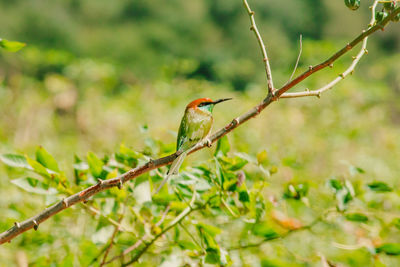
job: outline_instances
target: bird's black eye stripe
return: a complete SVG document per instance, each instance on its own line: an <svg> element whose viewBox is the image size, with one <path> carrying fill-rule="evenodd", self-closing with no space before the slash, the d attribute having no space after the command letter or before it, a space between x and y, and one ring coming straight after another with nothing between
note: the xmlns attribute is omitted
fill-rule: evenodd
<svg viewBox="0 0 400 267"><path fill-rule="evenodd" d="M198 107L200 107L208 105L214 103L212 102L203 102L199 104Z"/></svg>

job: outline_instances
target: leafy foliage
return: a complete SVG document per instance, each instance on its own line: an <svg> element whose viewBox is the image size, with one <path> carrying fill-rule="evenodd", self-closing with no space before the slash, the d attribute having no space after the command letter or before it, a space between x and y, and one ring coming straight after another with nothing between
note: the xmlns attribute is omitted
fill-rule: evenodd
<svg viewBox="0 0 400 267"><path fill-rule="evenodd" d="M288 183L282 190L279 201L264 199L263 191L267 189L264 177L260 173L266 175L265 170L271 164L265 150L260 151L253 159L251 155L232 153L227 136L218 141L213 158L189 169L183 170L180 176L174 178L169 186L162 189L157 195L151 196L151 191L157 188L162 179L163 168L138 178L121 190L113 189L97 195L84 206L91 210L96 210L101 216L93 220L98 222L90 238L102 254L101 246L108 244L116 226L114 222L120 217L124 218L123 230L117 231L113 251L117 256L130 245L134 245L140 237L149 242L157 242L160 259L166 259L174 251L173 246L185 252L183 262L195 261L225 266L232 264L232 253L237 249L248 249L291 234L296 231L307 231L315 225L326 224L341 228L331 217L332 210L327 209L330 213L315 211L311 222L303 217L304 208L314 210L314 204L308 200L311 188L309 183ZM37 147L35 159L15 154L3 154L0 159L9 167L22 169L29 173L26 177L10 181L24 191L47 196L62 196L69 193L72 187L75 191L84 189L89 185L97 183L96 179L109 179L125 172L134 165L143 163L149 159L143 152L137 152L121 144L119 151L111 155L104 156L102 160L92 152L88 153L85 160L75 157L74 169L75 181L73 185L69 185L55 158L41 146ZM347 179L332 179L326 181L335 196L330 201L330 205L337 208L335 215L356 223L380 222L374 218L367 216L368 208L355 205L358 196L362 197L362 186L355 189L354 184ZM386 243L376 247L376 252L391 255L400 254L397 243ZM147 262L155 261L145 253L156 248L139 245L132 253L133 260L144 251L143 259ZM391 192L385 182L374 182L366 185L377 193ZM184 219L170 229L169 226L178 218ZM361 168L353 167L348 169L351 176L356 175L352 170ZM391 223L399 229L397 219ZM158 235L165 232L167 239ZM365 171L359 171L358 175L365 175ZM232 235L231 231L234 231L240 235ZM228 244L241 244L233 247ZM298 204L297 200L301 200L303 204ZM161 143L157 150L162 148Z"/></svg>
<svg viewBox="0 0 400 267"><path fill-rule="evenodd" d="M9 41L5 39L1 39L0 37L0 47L6 50L7 51L12 52L16 52L23 48L26 44L24 43L13 41Z"/></svg>

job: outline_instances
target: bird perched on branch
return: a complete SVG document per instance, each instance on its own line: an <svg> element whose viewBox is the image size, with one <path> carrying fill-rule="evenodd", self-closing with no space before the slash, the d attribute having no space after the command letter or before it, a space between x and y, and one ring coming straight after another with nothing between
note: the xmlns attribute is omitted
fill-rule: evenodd
<svg viewBox="0 0 400 267"><path fill-rule="evenodd" d="M178 175L180 167L187 154L187 151L198 143L203 142L210 146L211 142L208 138L213 122L213 117L212 112L215 105L217 104L232 99L230 98L219 99L214 101L209 98L200 98L189 103L186 108L180 126L177 139L177 152L179 155L172 163L167 175L158 188L155 193L157 193L172 175Z"/></svg>

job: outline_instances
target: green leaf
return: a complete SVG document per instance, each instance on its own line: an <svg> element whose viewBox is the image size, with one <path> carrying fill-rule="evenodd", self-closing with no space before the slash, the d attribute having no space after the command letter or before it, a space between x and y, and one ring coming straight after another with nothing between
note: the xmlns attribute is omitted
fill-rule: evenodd
<svg viewBox="0 0 400 267"><path fill-rule="evenodd" d="M292 157L287 157L282 160L282 164L286 166L291 167L293 169L300 169L302 167L300 163L299 164L298 160L296 156L290 156Z"/></svg>
<svg viewBox="0 0 400 267"><path fill-rule="evenodd" d="M253 229L253 233L254 235L263 237L268 240L273 239L275 239L279 237L279 234L272 228L265 224L256 224Z"/></svg>
<svg viewBox="0 0 400 267"><path fill-rule="evenodd" d="M400 218L395 218L392 222L392 223L396 228L400 230Z"/></svg>
<svg viewBox="0 0 400 267"><path fill-rule="evenodd" d="M340 181L336 179L330 179L329 181L329 185L334 189L337 191L343 188L343 186L341 182L342 181Z"/></svg>
<svg viewBox="0 0 400 267"><path fill-rule="evenodd" d="M5 39L1 39L0 37L0 47L1 47L10 52L16 52L25 46L27 45L24 43L13 41L9 41Z"/></svg>
<svg viewBox="0 0 400 267"><path fill-rule="evenodd" d="M25 156L20 155L16 154L4 154L0 155L0 160L5 164L8 166L12 167L21 168L32 169L32 168L28 163L25 157Z"/></svg>
<svg viewBox="0 0 400 267"><path fill-rule="evenodd" d="M200 233L204 241L204 243L206 246L206 250L208 251L212 251L214 250L219 252L219 247L214 238L206 232L202 231Z"/></svg>
<svg viewBox="0 0 400 267"><path fill-rule="evenodd" d="M392 191L392 188L387 185L386 183L377 181L379 182L375 182L368 184L368 187L372 190L376 192L388 192Z"/></svg>
<svg viewBox="0 0 400 267"><path fill-rule="evenodd" d="M356 166L350 165L349 166L349 172L351 176L355 176L357 174L362 174L366 172L361 168Z"/></svg>
<svg viewBox="0 0 400 267"><path fill-rule="evenodd" d="M42 165L37 161L28 157L26 157L26 159L28 163L33 169L35 172L47 178L50 178L51 176L45 167Z"/></svg>
<svg viewBox="0 0 400 267"><path fill-rule="evenodd" d="M228 180L230 181L225 181L223 186L224 190L233 192L234 191L237 189L237 181L235 180Z"/></svg>
<svg viewBox="0 0 400 267"><path fill-rule="evenodd" d="M359 213L349 213L351 214L346 214L345 216L347 220L352 221L362 222L366 222L368 221L368 217L366 215Z"/></svg>
<svg viewBox="0 0 400 267"><path fill-rule="evenodd" d="M236 171L242 169L248 162L247 160L237 156L233 157L235 158L230 158L230 162L229 160L230 166L227 168L232 171Z"/></svg>
<svg viewBox="0 0 400 267"><path fill-rule="evenodd" d="M387 243L377 248L377 252L383 252L388 255L400 255L400 243Z"/></svg>
<svg viewBox="0 0 400 267"><path fill-rule="evenodd" d="M360 0L346 0L344 1L346 6L350 9L354 11L355 10L357 10L360 6Z"/></svg>
<svg viewBox="0 0 400 267"><path fill-rule="evenodd" d="M265 150L263 150L257 154L257 160L258 164L260 164L267 165L269 161L267 151Z"/></svg>
<svg viewBox="0 0 400 267"><path fill-rule="evenodd" d="M45 195L52 195L57 193L57 190L53 188L48 188L48 186L39 181L35 178L29 177L22 177L24 178L20 178L11 180L11 182L15 185L28 192Z"/></svg>
<svg viewBox="0 0 400 267"><path fill-rule="evenodd" d="M248 202L250 201L250 197L247 191L248 190L242 190L240 191L239 192L239 200L242 202Z"/></svg>
<svg viewBox="0 0 400 267"><path fill-rule="evenodd" d="M213 237L221 233L221 229L217 227L200 222L196 225L199 230L202 230L207 233L211 236Z"/></svg>
<svg viewBox="0 0 400 267"><path fill-rule="evenodd" d="M214 154L216 156L218 156L225 155L225 157L230 150L230 145L227 136L225 136L218 140L216 150Z"/></svg>
<svg viewBox="0 0 400 267"><path fill-rule="evenodd" d="M56 172L60 172L57 161L54 159L52 155L41 146L39 146L36 151L36 160L45 167Z"/></svg>
<svg viewBox="0 0 400 267"><path fill-rule="evenodd" d="M174 211L180 212L184 210L187 206L187 204L181 201L173 201L171 202L170 203L170 209Z"/></svg>
<svg viewBox="0 0 400 267"><path fill-rule="evenodd" d="M207 253L205 259L205 263L212 264L219 264L220 262L220 254L219 250L208 250L206 251Z"/></svg>
<svg viewBox="0 0 400 267"><path fill-rule="evenodd" d="M98 178L100 177L102 172L103 162L92 152L88 152L87 157L89 168L91 172L94 177Z"/></svg>
<svg viewBox="0 0 400 267"><path fill-rule="evenodd" d="M304 183L294 184L291 183L287 185L284 193L284 197L286 198L301 199L301 198L306 196L308 192L309 187L307 183Z"/></svg>
<svg viewBox="0 0 400 267"><path fill-rule="evenodd" d="M178 241L177 242L179 247L183 249L191 250L195 250L198 249L198 246L194 243L190 241L184 240L180 240Z"/></svg>
<svg viewBox="0 0 400 267"><path fill-rule="evenodd" d="M125 164L127 166L132 167L130 168L136 167L138 163L138 159L140 159L143 155L139 153L132 150L123 144L120 145L119 153L116 153L115 156L116 160L121 163Z"/></svg>

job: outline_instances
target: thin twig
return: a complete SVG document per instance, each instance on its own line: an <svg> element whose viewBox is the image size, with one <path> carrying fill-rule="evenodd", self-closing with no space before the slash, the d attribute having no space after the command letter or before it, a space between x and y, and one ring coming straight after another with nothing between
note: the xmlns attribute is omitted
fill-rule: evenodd
<svg viewBox="0 0 400 267"><path fill-rule="evenodd" d="M286 84L290 82L292 79L297 69L299 62L302 52L302 36L300 33L299 42L299 51L297 59L295 65L294 69L287 83Z"/></svg>
<svg viewBox="0 0 400 267"><path fill-rule="evenodd" d="M147 233L145 233L136 243L124 250L122 254L119 255L114 257L105 263L106 264L108 264L112 262L117 259L121 258L121 259L126 255L132 251L136 249L143 243L144 243L147 238L151 237L151 235ZM163 223L170 208L170 205L168 205L161 218L155 225L155 226L159 226Z"/></svg>
<svg viewBox="0 0 400 267"><path fill-rule="evenodd" d="M196 240L196 239L184 225L180 222L179 225L188 235L195 243L197 246L203 250L204 253L205 251L204 247Z"/></svg>
<svg viewBox="0 0 400 267"><path fill-rule="evenodd" d="M117 227L118 227L119 231L122 231L129 232L136 235L133 231L129 230L124 227L118 222L107 216L103 214L97 209L91 206L84 203L81 203L84 207L87 210L93 213L103 217L112 224Z"/></svg>
<svg viewBox="0 0 400 267"><path fill-rule="evenodd" d="M251 10L251 9L247 1L248 0L243 0L243 3L248 14L250 18L251 24L250 31L251 29L254 33L256 37L261 50L263 56L263 60L265 67L266 75L267 79L268 93L273 94L275 89L274 88L272 77L272 74L266 49L265 45L257 27L254 16L255 12Z"/></svg>
<svg viewBox="0 0 400 267"><path fill-rule="evenodd" d="M267 238L255 243L246 244L246 245L233 246L229 248L227 248L228 251L241 249L245 249L255 247L257 247L267 242L274 241L272 240L282 239L292 234L293 233L305 230L310 230L314 225L322 220L322 217L320 216L313 221L309 224L299 228L290 230L286 232L285 233L272 238Z"/></svg>
<svg viewBox="0 0 400 267"><path fill-rule="evenodd" d="M162 236L189 215L194 211L204 209L208 204L215 196L211 196L207 201L207 202L200 206L194 208L190 206L189 206L181 213L160 233L153 238L150 242L146 243L145 247L141 250L128 262L123 264L122 266L127 266L137 261L147 250L158 238Z"/></svg>
<svg viewBox="0 0 400 267"><path fill-rule="evenodd" d="M103 259L100 265L100 267L105 265L107 258L108 255L114 242L115 237L119 230L119 226L115 226L115 228L109 242L109 244L106 249L105 252ZM123 215L121 215L119 221L118 220L119 224L122 220L123 218Z"/></svg>

